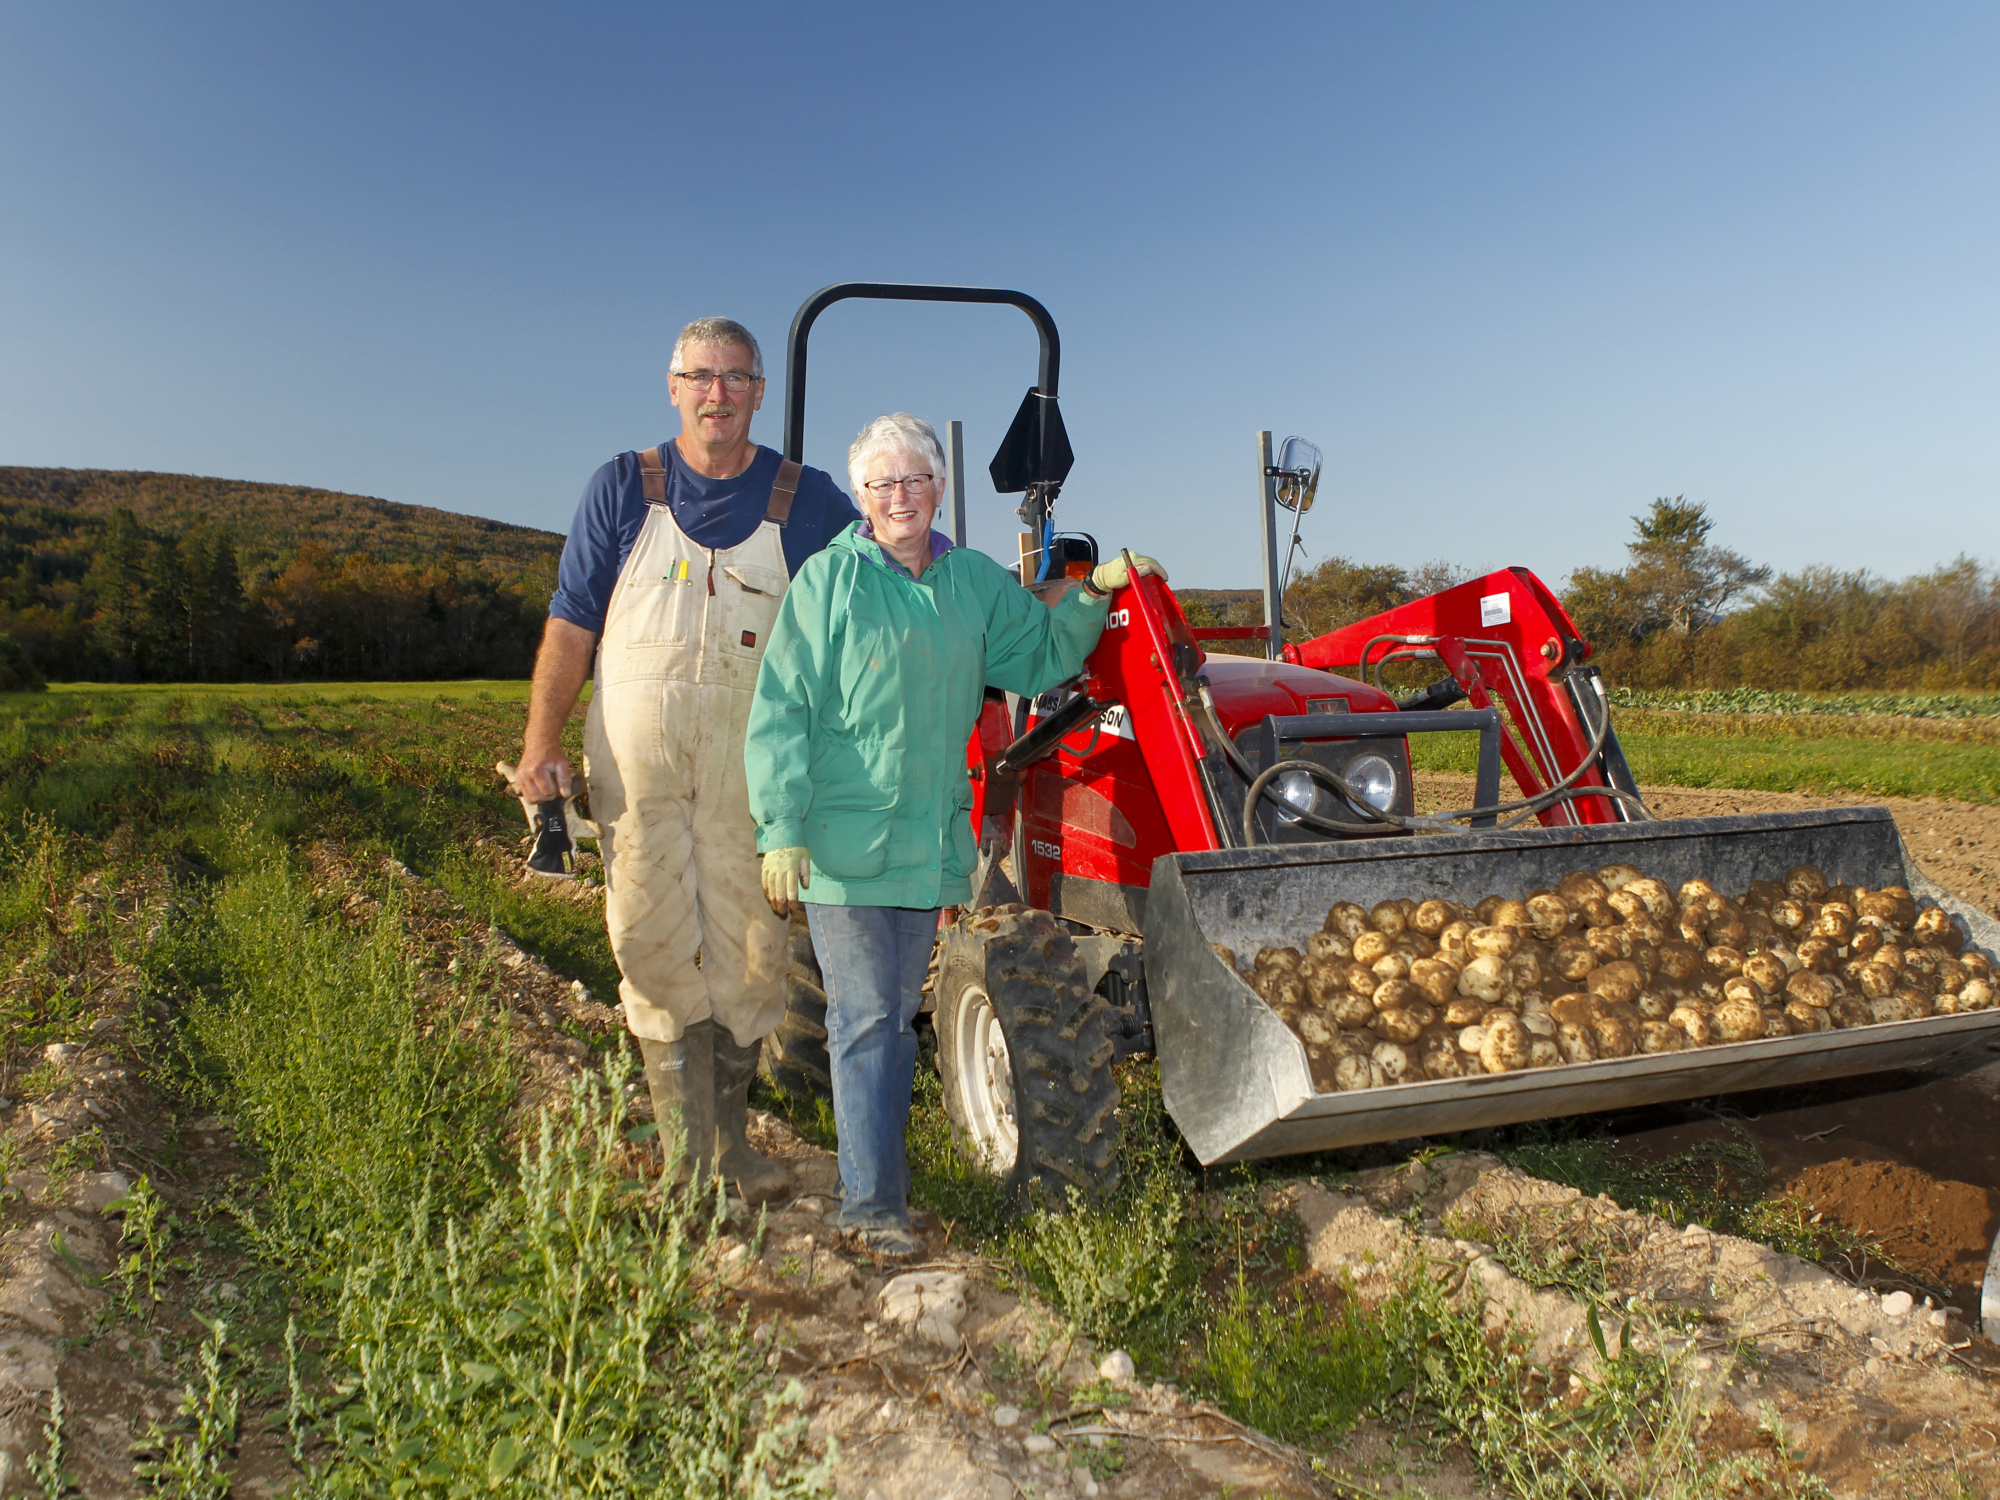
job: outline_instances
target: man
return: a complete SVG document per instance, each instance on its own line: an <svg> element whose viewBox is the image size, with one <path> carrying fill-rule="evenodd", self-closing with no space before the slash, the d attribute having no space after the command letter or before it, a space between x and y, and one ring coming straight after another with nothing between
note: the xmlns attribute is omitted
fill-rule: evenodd
<svg viewBox="0 0 2000 1500"><path fill-rule="evenodd" d="M638 1040L660 1129L679 1129L695 1172L714 1164L747 1201L768 1201L786 1189L782 1167L751 1150L744 1133L747 1095L763 1039L785 1014L786 923L764 900L744 773L744 731L761 658L786 585L806 559L860 516L831 478L750 442L749 428L766 390L761 354L749 330L730 319L704 318L687 325L675 343L667 381L683 430L672 444L620 455L592 475L567 540L534 675L517 789L531 801L572 794L576 780L559 739L595 657L596 688L586 716L584 768L593 815L603 828L607 918L627 1024Z"/></svg>

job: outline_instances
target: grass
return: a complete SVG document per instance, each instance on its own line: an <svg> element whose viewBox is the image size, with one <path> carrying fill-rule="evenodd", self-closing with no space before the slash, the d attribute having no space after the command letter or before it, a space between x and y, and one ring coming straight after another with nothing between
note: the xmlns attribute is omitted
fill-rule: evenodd
<svg viewBox="0 0 2000 1500"><path fill-rule="evenodd" d="M1791 717L1620 711L1615 717L1620 743L1641 784L1874 796L1931 797L1986 803L2000 800L2000 726L1989 720L1961 723L1920 720ZM1473 735L1416 735L1411 745L1414 769L1472 775L1477 769L1477 745Z"/></svg>
<svg viewBox="0 0 2000 1500"><path fill-rule="evenodd" d="M79 1036L108 1005L118 1009L155 1090L175 1111L228 1117L246 1170L180 1181L172 1214L147 1176L134 1189L108 1319L154 1337L189 1377L181 1412L144 1450L157 1493L208 1497L228 1490L242 1433L278 1399L305 1495L366 1497L485 1491L523 1495L801 1496L826 1492L830 1474L801 1454L802 1425L763 1375L762 1355L699 1270L720 1200L641 1189L617 1079L584 1085L540 1116L522 1116L493 986L473 940L489 925L595 987L614 975L598 910L507 878L522 830L519 810L486 768L518 741L523 684L362 684L331 688L70 688L0 702L0 1015L7 1021L7 1091L60 1081L32 1049ZM445 967L385 866L392 859L459 897L462 963ZM226 1330L202 1311L223 1270L242 1287ZM174 1165L178 1133L122 1146Z"/></svg>

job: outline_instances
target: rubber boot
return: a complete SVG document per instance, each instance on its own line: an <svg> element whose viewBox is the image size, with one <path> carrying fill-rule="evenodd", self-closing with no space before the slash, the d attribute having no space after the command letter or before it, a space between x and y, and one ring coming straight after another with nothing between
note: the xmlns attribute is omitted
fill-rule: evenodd
<svg viewBox="0 0 2000 1500"><path fill-rule="evenodd" d="M726 1029L719 1026L715 1029L714 1056L716 1087L715 1119L720 1171L725 1181L748 1204L763 1204L791 1196L789 1175L781 1164L755 1151L746 1140L748 1089L757 1069L761 1046L739 1047Z"/></svg>
<svg viewBox="0 0 2000 1500"><path fill-rule="evenodd" d="M639 1039L646 1080L667 1161L678 1184L696 1176L707 1177L712 1165L716 1138L716 1028L711 1020L704 1020L689 1026L677 1042L662 1042L646 1038Z"/></svg>

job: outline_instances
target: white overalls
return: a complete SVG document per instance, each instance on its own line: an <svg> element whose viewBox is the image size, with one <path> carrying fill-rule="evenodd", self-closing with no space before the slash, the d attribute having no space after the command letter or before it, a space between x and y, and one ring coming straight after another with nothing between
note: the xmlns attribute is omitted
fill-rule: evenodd
<svg viewBox="0 0 2000 1500"><path fill-rule="evenodd" d="M677 1042L687 1027L710 1017L746 1048L774 1029L784 1014L787 926L764 898L744 768L744 731L759 666L789 576L780 540L800 471L789 459L780 468L766 517L744 543L724 550L700 547L679 529L667 504L660 449L639 455L649 510L608 602L584 733L585 771L593 817L602 825L607 917L627 1026L638 1037Z"/></svg>

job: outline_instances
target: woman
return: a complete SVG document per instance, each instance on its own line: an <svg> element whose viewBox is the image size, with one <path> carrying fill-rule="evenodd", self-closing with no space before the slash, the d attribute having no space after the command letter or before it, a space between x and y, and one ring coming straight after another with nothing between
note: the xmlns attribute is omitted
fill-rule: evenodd
<svg viewBox="0 0 2000 1500"><path fill-rule="evenodd" d="M975 857L964 749L989 685L1032 696L1075 676L1102 634L1109 592L1128 583L1124 561L1104 564L1052 608L1040 603L995 561L931 531L945 467L933 427L904 412L868 423L850 448L849 473L863 516L803 565L786 592L761 666L747 729L746 766L767 898L781 911L803 901L828 994L828 1036L843 1199L837 1222L879 1259L913 1259L925 1248L910 1228L905 1137L917 1052L913 1026L942 907L968 901ZM1157 563L1138 557L1138 570L1166 577Z"/></svg>

